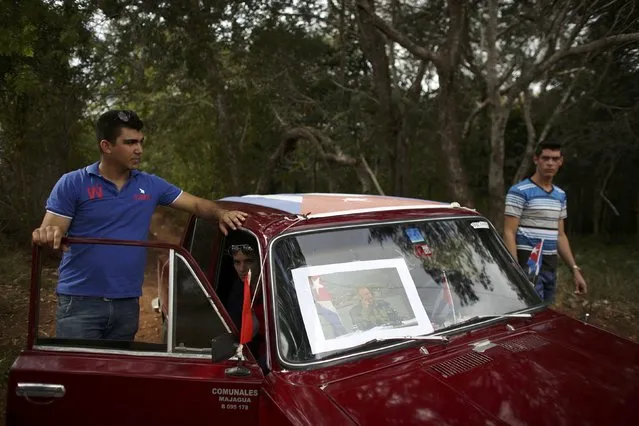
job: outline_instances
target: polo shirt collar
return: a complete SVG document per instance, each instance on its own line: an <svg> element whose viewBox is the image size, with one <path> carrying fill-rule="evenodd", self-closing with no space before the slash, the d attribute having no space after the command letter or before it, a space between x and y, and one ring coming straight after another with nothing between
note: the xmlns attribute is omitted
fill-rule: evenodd
<svg viewBox="0 0 639 426"><path fill-rule="evenodd" d="M96 162L86 167L86 171L90 174L98 176L100 176L99 167L99 162Z"/></svg>
<svg viewBox="0 0 639 426"><path fill-rule="evenodd" d="M86 171L90 174L101 177L101 174L99 168L99 166L100 162L98 161L86 167ZM133 177L137 176L140 172L139 170L134 169L132 170L131 171L131 177Z"/></svg>

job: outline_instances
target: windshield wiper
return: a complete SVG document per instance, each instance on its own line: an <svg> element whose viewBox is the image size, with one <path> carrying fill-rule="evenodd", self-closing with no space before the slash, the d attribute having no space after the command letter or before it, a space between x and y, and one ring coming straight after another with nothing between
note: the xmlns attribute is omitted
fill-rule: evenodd
<svg viewBox="0 0 639 426"><path fill-rule="evenodd" d="M482 315L474 316L465 320L456 323L442 329L439 329L438 332L441 332L443 330L451 330L462 326L467 325L485 320L497 320L507 318L531 318L533 314L527 313L512 313L514 314L491 315Z"/></svg>
<svg viewBox="0 0 639 426"><path fill-rule="evenodd" d="M373 342L377 342L391 340L419 340L432 342L436 342L447 343L449 339L445 336L433 335L426 335L422 336L404 336L388 337L384 337L373 339L367 343Z"/></svg>
<svg viewBox="0 0 639 426"><path fill-rule="evenodd" d="M387 337L383 337L375 338L358 345L348 348L349 353L350 352L372 344L387 341L391 341L395 340L402 341L406 341L417 340L427 342L431 342L443 344L447 344L449 340L447 336L428 335L424 336L405 336Z"/></svg>

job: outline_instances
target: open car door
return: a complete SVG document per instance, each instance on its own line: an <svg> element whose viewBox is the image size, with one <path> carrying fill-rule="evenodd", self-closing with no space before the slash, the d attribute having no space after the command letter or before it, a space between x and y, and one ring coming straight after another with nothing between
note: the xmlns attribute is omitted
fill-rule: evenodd
<svg viewBox="0 0 639 426"><path fill-rule="evenodd" d="M157 339L141 328L135 341L57 339L41 319L54 316L41 310L41 248L33 247L30 313L27 348L19 356L10 370L7 406L7 426L47 424L84 425L198 425L257 424L260 388L264 379L262 371L248 350L243 351L245 359L240 370L232 348L222 361L212 361L211 340L218 336L237 337L237 332L202 271L188 252L179 246L163 243L103 240L68 239L69 244L114 244L124 249L159 250L168 251L169 267L169 300L168 333L163 338L157 326ZM157 276L152 269L158 263L148 261L146 278ZM155 283L144 283L144 291L154 291ZM140 304L142 310L148 309L144 302ZM53 288L43 290L53 293Z"/></svg>

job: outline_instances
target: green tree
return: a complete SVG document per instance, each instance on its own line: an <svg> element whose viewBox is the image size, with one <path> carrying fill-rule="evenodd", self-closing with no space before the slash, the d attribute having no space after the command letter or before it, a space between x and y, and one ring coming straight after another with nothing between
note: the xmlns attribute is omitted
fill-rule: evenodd
<svg viewBox="0 0 639 426"><path fill-rule="evenodd" d="M45 199L60 174L85 161L87 150L83 114L90 87L82 67L91 60L93 34L86 28L93 11L84 5L68 2L47 2L32 0L18 2L3 0L0 9L0 175L0 231L15 240L26 241L31 229L36 226L44 212Z"/></svg>

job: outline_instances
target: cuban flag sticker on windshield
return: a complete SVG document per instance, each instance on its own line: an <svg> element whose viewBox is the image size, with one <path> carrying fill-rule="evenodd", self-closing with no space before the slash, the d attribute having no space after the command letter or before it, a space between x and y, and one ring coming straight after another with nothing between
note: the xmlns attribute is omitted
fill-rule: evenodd
<svg viewBox="0 0 639 426"><path fill-rule="evenodd" d="M433 254L431 248L426 244L418 244L413 247L414 255L419 258L425 258L429 257Z"/></svg>
<svg viewBox="0 0 639 426"><path fill-rule="evenodd" d="M421 232L418 228L408 228L404 231L411 242L411 243L415 244L417 243L424 242L424 238Z"/></svg>

